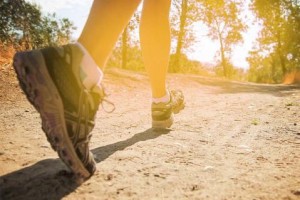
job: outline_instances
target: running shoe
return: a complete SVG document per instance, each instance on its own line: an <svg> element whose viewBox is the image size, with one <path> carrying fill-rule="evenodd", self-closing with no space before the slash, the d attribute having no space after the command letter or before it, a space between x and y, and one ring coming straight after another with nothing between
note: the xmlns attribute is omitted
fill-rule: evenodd
<svg viewBox="0 0 300 200"><path fill-rule="evenodd" d="M17 53L14 57L13 65L16 72L21 87L30 102L40 114L42 122L42 129L45 133L49 142L54 150L56 151L61 159L71 170L77 178L86 179L90 177L96 170L96 164L92 154L89 149L90 133L94 127L94 122L96 113L100 104L104 98L104 94L96 93L86 90L83 85L79 77L80 71L80 65L83 55L78 45L70 44L59 47L51 47L43 49Z"/></svg>
<svg viewBox="0 0 300 200"><path fill-rule="evenodd" d="M174 119L173 115L179 113L185 106L183 93L179 90L174 90L170 91L170 101L166 103L152 103L152 127L155 128L159 128L163 129L166 128L170 128L173 123Z"/></svg>

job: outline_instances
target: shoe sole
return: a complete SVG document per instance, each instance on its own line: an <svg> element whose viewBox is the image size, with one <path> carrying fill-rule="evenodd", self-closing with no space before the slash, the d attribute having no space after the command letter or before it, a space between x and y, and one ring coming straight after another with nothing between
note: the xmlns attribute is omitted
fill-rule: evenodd
<svg viewBox="0 0 300 200"><path fill-rule="evenodd" d="M53 148L58 154L61 159L72 171L77 179L82 179L84 180L90 177L91 175L85 168L76 153L72 143L68 135L65 123L64 114L64 109L62 100L57 89L48 72L42 53L37 50L29 52L23 52L17 53L14 57L13 65L15 70L21 87L30 103L31 103L40 114L42 121L42 128L46 135L47 139Z"/></svg>
<svg viewBox="0 0 300 200"><path fill-rule="evenodd" d="M152 128L157 129L163 129L170 128L172 125L174 121L174 114L178 114L180 111L184 109L185 105L183 102L182 104L177 107L177 108L173 110L173 112L170 117L170 118L166 120L162 120L158 121L152 120Z"/></svg>

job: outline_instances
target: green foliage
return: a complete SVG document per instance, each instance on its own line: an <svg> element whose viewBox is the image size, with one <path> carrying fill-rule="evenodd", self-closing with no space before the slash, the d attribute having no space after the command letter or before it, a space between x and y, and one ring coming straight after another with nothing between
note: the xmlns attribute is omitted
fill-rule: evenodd
<svg viewBox="0 0 300 200"><path fill-rule="evenodd" d="M246 81L246 74L244 70L243 69L234 67L230 62L226 61L227 74L228 76L226 78L234 80L245 81ZM215 74L218 76L223 77L224 77L224 69L222 64L220 63L214 67Z"/></svg>
<svg viewBox="0 0 300 200"><path fill-rule="evenodd" d="M251 122L252 125L259 125L260 121L259 119L253 119Z"/></svg>
<svg viewBox="0 0 300 200"><path fill-rule="evenodd" d="M201 14L201 21L207 25L209 29L209 34L207 35L214 40L218 40L220 44L220 49L219 51L221 64L223 68L223 72L225 77L231 77L232 75L230 74L232 71L229 61L233 46L243 40L241 33L246 30L247 26L244 24L239 15L242 9L242 2L235 0L197 0L199 4L199 9Z"/></svg>
<svg viewBox="0 0 300 200"><path fill-rule="evenodd" d="M248 71L248 81L260 83L280 83L282 80L282 72L280 68L278 66L279 61L277 56L273 54L272 56L265 56L261 54L259 50L255 50L257 51L251 51L249 52L249 56L247 59L250 67Z"/></svg>
<svg viewBox="0 0 300 200"><path fill-rule="evenodd" d="M57 19L55 13L51 14L46 15L48 16L43 16L42 20L42 24L41 28L38 33L39 36L41 41L40 41L38 45L39 47L44 46L48 46L65 44L69 42L71 38L72 32L75 28L72 22L70 22L67 18Z"/></svg>
<svg viewBox="0 0 300 200"><path fill-rule="evenodd" d="M204 75L210 75L214 73L211 70L205 69L199 61L190 60L186 55L190 46L195 42L195 35L193 25L203 19L205 14L199 9L200 3L198 0L174 0L172 3L172 11L170 16L171 20L171 37L173 43L175 43L175 49L173 49L174 54L170 55L169 72L192 73ZM108 67L116 67L133 70L144 70L144 66L141 54L141 50L138 46L136 38L140 15L140 11L137 11L132 18L119 39L115 48L107 64ZM227 66L228 77L240 79L240 75L244 75L242 71L233 67L229 61L230 53L233 44L234 44L241 40L241 34L237 31L241 31L241 27L244 28L244 25L239 24L239 20L234 20L230 16L227 23L232 26L228 28L224 28L224 34L227 36L225 41L226 59ZM229 15L233 16L237 16L240 11L238 5L231 4L228 8ZM221 69L222 73L224 74L224 69Z"/></svg>
<svg viewBox="0 0 300 200"><path fill-rule="evenodd" d="M69 41L71 37L72 32L75 28L72 22L65 18L61 19L57 19L55 14L43 16L40 9L37 5L29 3L24 0L16 0L12 1L6 0L0 0L0 39L3 44L8 45L12 45L16 48L27 49L32 49L50 45L63 44Z"/></svg>
<svg viewBox="0 0 300 200"><path fill-rule="evenodd" d="M125 68L122 62L123 61L122 54L122 46L116 46L116 47L110 57L110 58L107 63L107 67L115 67L131 70L138 71L143 71L144 69L144 63L143 63L141 51L139 47L135 45L136 46L131 46L127 47L127 57L126 55L127 62L126 60L127 63Z"/></svg>
<svg viewBox="0 0 300 200"><path fill-rule="evenodd" d="M14 43L17 41L23 42L26 49L30 48L31 44L36 42L36 35L32 34L41 26L41 13L36 5L32 5L27 2L23 0L7 1L9 0L0 0L0 11L1 9L0 18L0 39L2 43Z"/></svg>
<svg viewBox="0 0 300 200"><path fill-rule="evenodd" d="M256 78L261 77L265 77L264 73L268 72L271 77L269 79L276 83L282 82L285 76L289 73L300 69L300 34L299 36L300 28L300 3L296 0L254 0L251 7L263 27L257 40L258 44L255 51L260 52L264 52L263 55L254 54L250 54L249 60L252 61L257 60L260 55L263 65L259 68L262 70L255 72L257 73ZM249 62L250 66L250 78L254 76L255 62Z"/></svg>
<svg viewBox="0 0 300 200"><path fill-rule="evenodd" d="M140 16L140 12L136 11L138 12L135 12L132 18L127 25L123 31L123 32L118 42L122 49L120 53L122 54L121 60L121 68L126 69L129 67L127 66L129 61L128 56L131 46L136 46L134 39L133 41L135 30L137 29L139 22Z"/></svg>
<svg viewBox="0 0 300 200"><path fill-rule="evenodd" d="M194 74L209 75L208 71L205 69L199 61L190 60L185 54L181 54L180 61L180 67L178 66L176 66L177 60L177 56L176 54L172 54L170 57L170 62L169 64L171 68L176 70L177 73L189 73Z"/></svg>
<svg viewBox="0 0 300 200"><path fill-rule="evenodd" d="M186 56L183 53L184 50L188 49L191 44L195 41L195 36L193 30L193 23L197 22L199 15L196 0L176 0L172 1L171 24L172 39L176 42L176 48L174 56L171 59L169 70L171 72L178 72L182 71L181 68L184 68L185 61L180 60Z"/></svg>

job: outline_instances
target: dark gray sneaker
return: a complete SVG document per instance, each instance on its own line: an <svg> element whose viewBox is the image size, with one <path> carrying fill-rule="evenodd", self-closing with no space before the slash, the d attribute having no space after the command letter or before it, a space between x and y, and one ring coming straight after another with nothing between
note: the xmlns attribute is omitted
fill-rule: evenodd
<svg viewBox="0 0 300 200"><path fill-rule="evenodd" d="M14 57L13 65L19 80L20 85L30 102L40 114L42 121L42 128L46 135L53 149L58 152L59 156L64 162L74 173L77 178L87 179L96 171L96 165L93 156L89 149L90 133L94 127L94 119L99 106L104 96L98 93L94 93L85 89L79 77L80 71L80 65L83 54L77 45L70 44L60 47L51 47L43 49L17 53Z"/></svg>
<svg viewBox="0 0 300 200"><path fill-rule="evenodd" d="M167 103L152 103L152 127L155 128L162 128L162 129L166 128L170 128L173 123L174 120L173 115L179 113L183 108L184 110L185 105L183 93L179 90L174 90L170 91L170 101Z"/></svg>

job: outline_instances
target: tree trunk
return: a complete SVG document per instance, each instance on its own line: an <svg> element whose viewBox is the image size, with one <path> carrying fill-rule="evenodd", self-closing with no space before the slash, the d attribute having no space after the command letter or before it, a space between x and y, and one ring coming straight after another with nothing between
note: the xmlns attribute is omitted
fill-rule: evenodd
<svg viewBox="0 0 300 200"><path fill-rule="evenodd" d="M188 6L188 0L182 0L181 7L180 24L180 30L179 30L177 43L174 61L173 65L173 72L177 72L180 70L181 52L183 41L185 34L185 28L187 16Z"/></svg>
<svg viewBox="0 0 300 200"><path fill-rule="evenodd" d="M275 83L277 82L275 75L276 75L276 54L271 54L271 78L274 84Z"/></svg>
<svg viewBox="0 0 300 200"><path fill-rule="evenodd" d="M283 75L283 77L286 75L287 71L286 66L285 59L283 55L280 56L280 61Z"/></svg>
<svg viewBox="0 0 300 200"><path fill-rule="evenodd" d="M220 32L219 35L220 48L221 58L221 62L223 69L223 75L226 77L228 77L228 72L226 62L225 53L222 37Z"/></svg>
<svg viewBox="0 0 300 200"><path fill-rule="evenodd" d="M128 40L128 28L127 25L123 32L122 37L122 69L126 69L127 65L127 58L128 42L127 44Z"/></svg>
<svg viewBox="0 0 300 200"><path fill-rule="evenodd" d="M282 44L281 39L280 30L278 30L277 35L278 51L278 55L280 60L281 70L282 68L282 72L283 78L286 74L287 70L286 68L285 57L283 54L282 49Z"/></svg>
<svg viewBox="0 0 300 200"><path fill-rule="evenodd" d="M279 7L277 8L279 12L276 13L275 19L279 24L277 26L277 32L275 32L275 34L277 41L277 52L280 62L282 73L282 78L284 78L286 74L287 70L286 69L285 57L282 51L282 44L281 33L282 29L280 28L280 21L282 24L282 18L281 20L282 15L280 7L280 3L277 3L279 4L275 4Z"/></svg>

